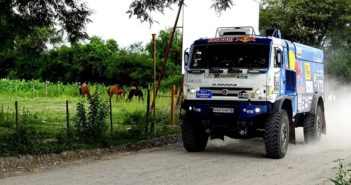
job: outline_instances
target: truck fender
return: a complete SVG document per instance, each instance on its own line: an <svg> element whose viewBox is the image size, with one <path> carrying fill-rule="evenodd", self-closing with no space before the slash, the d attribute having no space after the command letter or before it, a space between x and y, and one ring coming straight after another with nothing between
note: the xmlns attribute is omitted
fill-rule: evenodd
<svg viewBox="0 0 351 185"><path fill-rule="evenodd" d="M324 113L324 103L323 96L320 94L315 94L313 97L311 108L310 112L312 113L316 113L317 111L318 103L321 98L322 104L322 110Z"/></svg>
<svg viewBox="0 0 351 185"><path fill-rule="evenodd" d="M282 96L278 99L280 100L278 100L274 103L270 112L271 113L277 112L281 110L285 101L285 100L289 100L291 103L292 99L290 96ZM292 106L291 109L292 111Z"/></svg>

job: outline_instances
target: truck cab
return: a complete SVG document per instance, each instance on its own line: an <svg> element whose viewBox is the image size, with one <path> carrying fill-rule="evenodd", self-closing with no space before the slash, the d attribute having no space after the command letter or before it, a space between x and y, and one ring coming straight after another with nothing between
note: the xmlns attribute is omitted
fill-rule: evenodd
<svg viewBox="0 0 351 185"><path fill-rule="evenodd" d="M319 140L321 133L325 133L324 103L324 88L323 51L307 46L282 39L280 31L276 30L268 37L257 36L252 27L225 27L216 29L216 37L199 39L192 44L189 52L185 54L185 72L183 88L184 100L181 108L185 110L182 127L183 145L187 151L201 151L205 149L209 138L213 139L218 138L222 139L226 136L237 139L247 139L257 137L264 137L267 156L274 158L283 158L286 153L289 141L295 141L295 127L304 127L305 142L313 142Z"/></svg>

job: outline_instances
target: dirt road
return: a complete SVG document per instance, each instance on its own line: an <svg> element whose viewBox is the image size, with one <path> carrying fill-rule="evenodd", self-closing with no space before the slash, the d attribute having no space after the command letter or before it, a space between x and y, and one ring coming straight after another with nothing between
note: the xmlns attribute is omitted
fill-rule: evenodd
<svg viewBox="0 0 351 185"><path fill-rule="evenodd" d="M258 139L243 141L228 139L225 143L215 140L210 142L206 151L201 153L187 153L180 144L175 145L164 148L156 148L133 153L128 153L109 156L109 159L86 164L27 175L0 179L0 185L16 185L20 184L33 185L68 185L72 184L83 185L95 184L104 185L118 184L127 185L141 184L145 185L172 184L182 185L187 184L220 184L229 185L238 184L242 185L263 184L271 185L278 184L288 185L305 184L311 185L318 184L332 184L328 179L335 175L337 163L333 162L337 159L345 159L344 164L351 169L351 118L347 104L344 106L330 106L327 113L328 135L322 138L320 143L312 145L303 144L302 129L297 129L298 141L296 145L290 144L286 157L280 160L266 159L265 155L263 141Z"/></svg>
<svg viewBox="0 0 351 185"><path fill-rule="evenodd" d="M337 164L333 161L339 158L343 158L348 165L351 160L351 147L343 146L336 147L328 144L328 140L324 139L321 143L317 145L309 146L299 143L295 145L290 145L288 153L284 159L279 160L265 159L263 143L260 139L245 141L231 140L223 144L221 141L211 141L206 152L200 153L186 153L180 144L165 148L161 148L132 153L121 154L113 156L109 159L88 164L66 168L56 169L51 171L22 176L12 177L0 180L0 185L13 185L17 184L36 185L44 185L79 184L83 185L92 184L131 184L141 184L145 185L166 184L242 184L271 184L331 184L327 177L333 177L337 169L333 169Z"/></svg>

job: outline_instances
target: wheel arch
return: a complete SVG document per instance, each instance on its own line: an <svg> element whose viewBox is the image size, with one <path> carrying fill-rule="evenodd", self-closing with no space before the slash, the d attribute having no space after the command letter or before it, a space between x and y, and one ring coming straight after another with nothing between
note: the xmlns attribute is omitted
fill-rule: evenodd
<svg viewBox="0 0 351 185"><path fill-rule="evenodd" d="M273 109L272 107L271 113L278 112L283 109L284 110L288 113L289 119L290 120L292 120L293 116L292 100L291 97L287 96L285 96L281 98L273 104Z"/></svg>
<svg viewBox="0 0 351 185"><path fill-rule="evenodd" d="M293 121L293 113L292 102L292 98L288 96L284 96L274 103L271 113L278 112L282 110L284 110L287 112L289 120L289 141L293 143L296 143L295 127L296 127L294 122Z"/></svg>

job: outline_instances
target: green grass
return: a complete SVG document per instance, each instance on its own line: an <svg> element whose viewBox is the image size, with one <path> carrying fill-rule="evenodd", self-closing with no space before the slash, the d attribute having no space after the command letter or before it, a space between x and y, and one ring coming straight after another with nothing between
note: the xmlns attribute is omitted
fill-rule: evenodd
<svg viewBox="0 0 351 185"><path fill-rule="evenodd" d="M16 133L15 116L15 102L18 102L20 123L24 119L23 114L29 114L32 119L29 123L36 131L40 132L40 136L50 139L66 132L66 99L69 103L70 128L72 126L73 119L76 114L76 107L78 102L82 100L78 93L79 86L76 84L70 84L66 85L60 84L50 84L46 89L45 84L37 81L24 82L22 81L0 80L0 145L3 138ZM128 141L135 141L136 137L132 134L124 135L132 138L121 138L120 136L134 128L136 125L129 125L128 116L136 112L136 116L143 116L146 112L147 103L146 98L146 93L144 88L144 101L139 101L135 97L131 102L121 99L117 101L115 95L112 99L112 111L113 133L114 137L110 138L110 143L124 143ZM165 130L166 125L169 125L170 97L160 97L156 100L158 121L157 135L162 135L177 132L177 130L169 131ZM107 86L97 84L89 86L92 94L96 90L100 93L102 100L109 104L109 98L107 94ZM170 90L158 92L162 96L170 96ZM110 135L110 121L108 116L107 122L109 128L106 135ZM88 107L88 102L87 98L83 98L87 109ZM142 128L144 123L137 123L138 125ZM33 85L36 89L34 94Z"/></svg>

